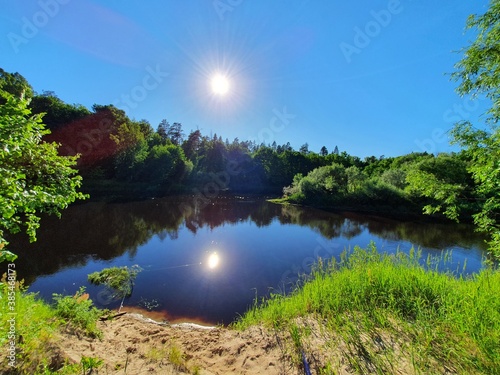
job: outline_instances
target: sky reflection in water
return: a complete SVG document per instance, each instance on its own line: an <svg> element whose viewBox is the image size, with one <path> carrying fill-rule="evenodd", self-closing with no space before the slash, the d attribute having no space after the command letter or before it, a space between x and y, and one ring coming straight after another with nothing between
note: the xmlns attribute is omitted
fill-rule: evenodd
<svg viewBox="0 0 500 375"><path fill-rule="evenodd" d="M130 266L137 264L144 269L137 277L133 293L124 305L137 306L156 311L165 319L172 321L184 320L211 323L229 323L247 310L255 298L274 292L288 292L297 280L299 274L308 273L312 264L320 257L339 256L344 249L359 245L363 247L374 241L380 251L394 252L398 249L408 252L412 246L421 247L424 260L428 254L440 255L442 250L452 250L452 261L448 266L451 271L461 272L466 261L468 273L480 269L484 248L483 238L475 234L472 227L453 224L448 225L400 221L349 213L340 215L314 209L275 205L260 199L221 198L207 206L197 206L190 198L168 198L134 203L110 204L92 203L70 207L63 215L63 219L48 218L43 220L36 244L29 244L21 237L11 238L11 249L20 249L16 268L30 286L29 290L39 292L43 298L50 300L53 293L73 294L82 285L86 287L95 303L101 307L116 308L120 301L115 299L110 292L87 283L87 274L111 266Z"/></svg>

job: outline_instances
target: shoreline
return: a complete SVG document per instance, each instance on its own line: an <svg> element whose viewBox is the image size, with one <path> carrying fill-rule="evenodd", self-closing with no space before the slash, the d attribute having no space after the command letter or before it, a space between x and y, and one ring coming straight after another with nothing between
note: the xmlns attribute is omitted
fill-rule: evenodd
<svg viewBox="0 0 500 375"><path fill-rule="evenodd" d="M165 326L175 326L190 325L198 327L210 328L221 327L227 328L228 325L224 325L214 324L204 321L200 319L183 317L185 318L176 317L178 318L169 318L167 314L161 311L149 311L143 308L135 306L130 306L124 305L121 312L126 314L124 315L135 315L143 317L144 321L148 321L155 324Z"/></svg>
<svg viewBox="0 0 500 375"><path fill-rule="evenodd" d="M190 322L174 323L164 322L160 322L138 313L124 311L125 315L129 316L142 322L163 326L171 327L176 328L199 329L204 330L209 330L216 329L216 326L207 326L194 323Z"/></svg>

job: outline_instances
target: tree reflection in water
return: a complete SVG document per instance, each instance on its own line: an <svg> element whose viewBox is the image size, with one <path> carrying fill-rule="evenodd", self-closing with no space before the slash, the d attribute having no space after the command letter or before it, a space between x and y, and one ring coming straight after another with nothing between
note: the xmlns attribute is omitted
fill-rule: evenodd
<svg viewBox="0 0 500 375"><path fill-rule="evenodd" d="M266 227L276 220L283 225L307 226L327 239L343 237L349 239L354 238L364 231L383 239L393 241L406 241L419 246L437 249L443 249L459 245L463 247L479 247L485 251L481 236L473 232L470 226L451 223L443 224L409 221L402 221L351 213L336 214L320 210L289 205L276 205L259 198L240 199L229 197L222 197L208 205L203 205L198 201L185 197L168 198L126 203L89 203L72 206L65 211L61 219L50 217L43 218L36 243L30 244L22 235L9 238L13 251L20 255L18 268L28 283L38 276L55 273L62 268L82 266L90 259L109 260L127 253L130 257L134 257L139 247L147 243L154 235L162 239L168 238L174 240L178 238L180 228L184 226L193 234L206 227L213 229L226 225L236 225L242 222L252 222L259 227Z"/></svg>
<svg viewBox="0 0 500 375"><path fill-rule="evenodd" d="M306 259L310 260L319 241L335 242L337 251L358 244L364 247L370 239L386 244L397 246L402 243L438 250L452 248L475 249L474 257L480 257L484 248L483 239L469 226L397 220L351 213L332 213L320 210L289 205L284 206L270 203L261 198L220 197L208 204L188 197L171 197L130 203L88 203L73 206L64 211L61 220L51 216L43 218L36 243L31 244L22 236L10 237L10 248L20 256L15 264L20 276L29 285L41 276L57 274L66 270L76 270L96 262L114 265L114 260L125 257L131 260L143 257L150 264L139 264L146 269L137 280L137 289L141 289L141 279L164 293L161 305L181 304L194 305L193 298L199 298L197 307L203 305L205 310L212 304L224 304L234 311L242 307L231 305L230 296L239 294L250 301L238 302L244 309L254 297L252 287L260 287L259 293L278 287L281 275ZM205 247L195 240L202 235L218 243ZM149 294L145 292L139 298L151 300L159 298L153 291ZM178 301L168 300L172 294ZM166 278L164 282L158 281L160 276ZM469 255L464 249L464 257Z"/></svg>

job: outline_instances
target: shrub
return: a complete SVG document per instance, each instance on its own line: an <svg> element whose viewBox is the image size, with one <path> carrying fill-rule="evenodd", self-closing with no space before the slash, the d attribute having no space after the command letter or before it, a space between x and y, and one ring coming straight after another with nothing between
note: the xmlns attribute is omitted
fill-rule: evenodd
<svg viewBox="0 0 500 375"><path fill-rule="evenodd" d="M85 292L85 288L81 287L74 296L64 296L60 294L54 294L55 305L54 307L56 315L64 319L67 323L69 325L77 329L81 329L86 334L92 337L102 337L102 332L97 327L96 323L98 319L102 314L102 311L93 306L92 300L89 299L89 295Z"/></svg>

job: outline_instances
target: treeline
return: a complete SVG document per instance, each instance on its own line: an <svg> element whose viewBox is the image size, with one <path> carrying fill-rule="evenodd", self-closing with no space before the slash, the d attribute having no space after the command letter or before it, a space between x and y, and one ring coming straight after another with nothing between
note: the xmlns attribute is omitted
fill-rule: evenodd
<svg viewBox="0 0 500 375"><path fill-rule="evenodd" d="M121 110L111 105L94 105L91 110L79 105L65 103L52 92L35 93L27 81L18 73L11 74L0 70L0 88L13 94L31 97L30 108L33 113L45 113L43 121L51 132L45 140L60 143L59 152L63 155L81 155L77 166L84 182L84 190L94 197L108 197L134 198L166 195L176 193L200 194L209 198L225 191L237 193L266 193L283 194L288 201L332 208L382 212L398 214L442 214L451 219L468 219L482 203L468 167L470 160L465 153L432 155L425 153L414 153L398 157L367 157L363 159L338 150L337 145L330 154L325 146L317 153L309 151L306 143L296 151L288 144L258 144L251 141L229 140L215 134L210 136L193 129L186 135L181 123L163 120L154 128L147 120L133 121Z"/></svg>
<svg viewBox="0 0 500 375"><path fill-rule="evenodd" d="M222 191L264 193L280 193L284 187L290 184L297 173L306 174L316 168L336 163L347 166L365 166L365 162L344 152L339 153L337 146L330 155L324 146L318 154L310 151L305 143L297 152L289 144L277 145L274 141L271 145L259 144L252 141L229 140L217 135L207 135L193 129L186 135L181 123L162 120L155 128L146 120L132 120L121 110L111 105L94 105L90 110L81 105L65 103L52 92L36 93L23 76L18 73L10 73L0 70L0 88L14 95L30 98L30 108L33 114L44 113L43 121L51 133L45 136L46 141L60 143L59 154L66 156L80 154L77 167L84 180L84 187L92 196L126 194L133 196L144 196L163 195L175 192L188 192L199 191L209 196Z"/></svg>
<svg viewBox="0 0 500 375"><path fill-rule="evenodd" d="M60 151L63 155L82 154L77 164L86 189L94 196L131 198L168 195L174 193L194 193L210 198L225 191L235 193L263 193L284 194L292 202L329 207L383 212L420 214L423 208L429 213L451 210L458 201L466 205L475 200L468 187L474 184L466 168L467 161L457 154L443 154L436 157L425 153L416 153L395 158L369 157L363 159L335 149L330 154L324 146L319 153L309 151L307 144L295 151L289 144L258 144L251 141L229 140L217 135L206 135L195 129L186 135L181 123L163 120L154 128L147 120L133 121L121 110L111 105L94 105L90 111L80 106L66 104L51 93L33 96L31 104L34 113L46 112L44 120L51 132L47 139L61 144ZM471 210L461 210L463 217ZM463 189L454 188L458 183Z"/></svg>
<svg viewBox="0 0 500 375"><path fill-rule="evenodd" d="M250 141L241 141L237 138L230 141L219 136L202 134L199 130L192 130L186 135L181 123L162 120L155 128L146 120L137 121L129 119L123 111L111 105L93 105L92 110L64 103L51 92L33 96L31 103L33 113L46 113L44 121L51 132L45 140L60 143L60 154L65 155L81 155L78 161L78 169L84 180L84 185L92 193L105 194L127 190L135 195L163 195L175 192L185 192L200 191L209 196L217 192L227 191L243 193L280 193L285 185L290 184L297 173L306 174L315 168L336 162L346 165L364 165L361 160L346 153L318 154L309 151L306 144L298 151L294 150L289 143L281 145L274 143L270 145L260 144Z"/></svg>
<svg viewBox="0 0 500 375"><path fill-rule="evenodd" d="M453 220L469 219L472 213L476 211L481 200L474 188L475 184L467 168L469 162L463 154L451 154L443 153L436 156L425 153L414 153L403 156L386 158L366 158L362 164L347 165L334 162L326 166L316 168L305 175L299 174L295 175L292 184L284 188L284 196L288 201L313 205L351 209L361 207L365 211L374 211L400 214L405 213L413 213L442 214Z"/></svg>

